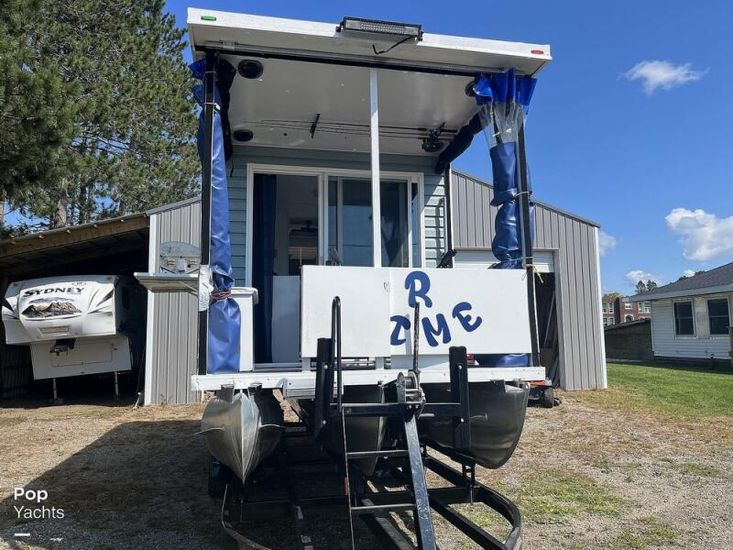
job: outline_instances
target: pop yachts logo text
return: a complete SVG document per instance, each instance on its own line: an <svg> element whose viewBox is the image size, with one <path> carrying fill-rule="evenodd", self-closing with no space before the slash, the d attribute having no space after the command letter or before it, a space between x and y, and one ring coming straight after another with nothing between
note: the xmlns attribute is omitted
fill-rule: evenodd
<svg viewBox="0 0 733 550"><path fill-rule="evenodd" d="M431 287L430 277L423 271L413 271L406 276L404 286L408 291L408 305L413 308L419 298L425 308L433 308L433 302L428 294ZM440 344L439 337L443 344L448 344L452 338L448 322L444 313L437 313L434 318L435 325L429 316L424 316L421 320L422 329L429 346L436 347ZM469 302L460 301L451 309L451 318L456 320L464 331L469 333L474 331L482 325L483 319L479 316L474 317L467 312L472 311L472 306ZM408 317L403 315L394 315L390 317L392 328L390 342L392 346L398 346L406 343L406 337L402 334L408 334L412 327L412 323Z"/></svg>

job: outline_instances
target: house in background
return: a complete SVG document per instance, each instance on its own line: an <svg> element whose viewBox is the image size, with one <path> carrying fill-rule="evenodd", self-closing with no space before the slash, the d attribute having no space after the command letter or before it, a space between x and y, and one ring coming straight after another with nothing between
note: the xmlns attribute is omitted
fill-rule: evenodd
<svg viewBox="0 0 733 550"><path fill-rule="evenodd" d="M617 324L651 318L651 306L649 301L645 301L635 302L626 297L613 294L607 294L602 297L602 307L603 323L604 327L612 326Z"/></svg>
<svg viewBox="0 0 733 550"><path fill-rule="evenodd" d="M699 360L704 359L729 362L731 358L731 335L729 330L733 297L733 262L722 266L628 298L629 301L636 303L651 302L651 323L652 349L655 359Z"/></svg>

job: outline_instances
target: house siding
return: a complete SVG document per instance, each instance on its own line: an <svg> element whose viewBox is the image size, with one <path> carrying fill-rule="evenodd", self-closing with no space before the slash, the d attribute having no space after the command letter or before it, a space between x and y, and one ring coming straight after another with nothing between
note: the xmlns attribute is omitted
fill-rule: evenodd
<svg viewBox="0 0 733 550"><path fill-rule="evenodd" d="M198 305L196 296L186 292L148 293L148 308L152 308L152 316L148 315L148 340L146 346L146 404L183 404L198 401L197 392L191 391L190 382L192 375L197 373L197 347ZM160 272L160 244L171 241L178 241L200 246L201 204L197 201L151 215L151 247L149 271Z"/></svg>
<svg viewBox="0 0 733 550"><path fill-rule="evenodd" d="M607 387L598 275L597 225L566 212L538 203L535 207L535 248L554 252L560 349L560 382L562 387L569 390L603 388ZM495 232L496 207L490 206L494 189L487 183L459 172L453 172L451 195L453 215L452 225L454 248L462 250L490 249Z"/></svg>
<svg viewBox="0 0 733 550"><path fill-rule="evenodd" d="M730 315L733 298L733 294L715 294L663 300L656 300L651 302L652 316L652 345L654 356L661 358L674 358L686 360L711 359L729 360L730 344L730 338L726 335L709 335L709 331L707 311L707 299L728 299ZM695 331L695 336L676 336L675 331L674 302L689 301L693 300Z"/></svg>
<svg viewBox="0 0 733 550"><path fill-rule="evenodd" d="M301 149L253 148L239 146L235 148L230 164L229 180L230 230L232 246L232 261L235 284L239 286L245 285L246 278L247 182L247 164L260 164L339 169L370 170L370 158L368 154L325 151L310 151ZM442 175L434 175L432 158L426 157L395 155L382 155L380 168L384 171L407 172L422 172L424 180L424 232L426 266L435 266L445 251L445 195Z"/></svg>

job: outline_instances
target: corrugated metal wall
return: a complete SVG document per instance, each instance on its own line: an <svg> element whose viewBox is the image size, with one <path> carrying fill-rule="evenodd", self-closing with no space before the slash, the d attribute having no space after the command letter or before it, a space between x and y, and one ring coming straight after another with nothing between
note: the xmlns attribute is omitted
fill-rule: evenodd
<svg viewBox="0 0 733 550"><path fill-rule="evenodd" d="M589 221L538 202L535 209L536 228L535 248L554 251L557 287L558 319L560 342L560 384L567 389L589 389L606 387L605 357L600 309L597 239L598 226ZM454 247L458 249L489 249L493 238L496 209L489 204L493 196L493 190L490 185L459 172L454 172L451 201L453 213Z"/></svg>
<svg viewBox="0 0 733 550"><path fill-rule="evenodd" d="M148 294L148 314L145 403L156 403L179 404L197 401L197 393L190 390L190 377L197 372L197 301L196 296L183 292ZM150 222L150 272L159 271L159 250L161 243L172 241L186 242L198 246L200 241L201 203L197 201L152 214Z"/></svg>

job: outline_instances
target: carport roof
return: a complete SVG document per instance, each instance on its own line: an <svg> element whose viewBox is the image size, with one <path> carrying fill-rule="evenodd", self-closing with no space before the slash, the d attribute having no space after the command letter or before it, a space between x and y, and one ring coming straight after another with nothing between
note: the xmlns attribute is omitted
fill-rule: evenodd
<svg viewBox="0 0 733 550"><path fill-rule="evenodd" d="M147 250L149 233L149 220L150 216L187 205L199 201L200 197L196 196L182 201L165 205L142 212L78 225L59 228L8 239L0 241L0 276L7 276L11 278L28 275L81 262L93 260L107 256L120 256L126 253Z"/></svg>
<svg viewBox="0 0 733 550"><path fill-rule="evenodd" d="M59 228L0 241L0 274L10 276L24 275L51 267L55 267L108 254L112 251L117 254L147 247L149 215L145 212L78 225Z"/></svg>

